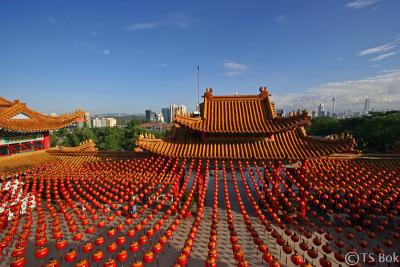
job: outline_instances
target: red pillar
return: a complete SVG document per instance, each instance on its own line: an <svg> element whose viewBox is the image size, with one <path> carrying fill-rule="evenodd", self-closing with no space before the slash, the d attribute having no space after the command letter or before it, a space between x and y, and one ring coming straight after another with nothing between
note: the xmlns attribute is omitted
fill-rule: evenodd
<svg viewBox="0 0 400 267"><path fill-rule="evenodd" d="M46 149L50 148L50 136L49 131L44 131L46 132L43 132L44 139L43 143L44 145L44 149Z"/></svg>

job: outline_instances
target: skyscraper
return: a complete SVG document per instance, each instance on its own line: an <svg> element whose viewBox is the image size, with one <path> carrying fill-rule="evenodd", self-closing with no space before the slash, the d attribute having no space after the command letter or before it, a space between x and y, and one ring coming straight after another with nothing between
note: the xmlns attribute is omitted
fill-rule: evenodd
<svg viewBox="0 0 400 267"><path fill-rule="evenodd" d="M162 113L164 120L164 122L169 123L171 123L171 112L169 108L162 108Z"/></svg>
<svg viewBox="0 0 400 267"><path fill-rule="evenodd" d="M334 96L332 99L332 113L335 114L336 112L335 102L336 98Z"/></svg>
<svg viewBox="0 0 400 267"><path fill-rule="evenodd" d="M325 117L325 113L324 106L322 103L318 106L318 117Z"/></svg>
<svg viewBox="0 0 400 267"><path fill-rule="evenodd" d="M367 113L370 111L370 101L368 97L365 99L364 106L364 112Z"/></svg>
<svg viewBox="0 0 400 267"><path fill-rule="evenodd" d="M156 113L150 109L149 110L145 110L145 120L149 122L152 121L154 121L154 118Z"/></svg>

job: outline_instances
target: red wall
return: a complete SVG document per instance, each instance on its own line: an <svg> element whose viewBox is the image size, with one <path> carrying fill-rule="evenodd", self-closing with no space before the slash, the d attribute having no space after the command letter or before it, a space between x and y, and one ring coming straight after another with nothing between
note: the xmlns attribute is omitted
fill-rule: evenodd
<svg viewBox="0 0 400 267"><path fill-rule="evenodd" d="M50 148L50 136L49 131L45 131L46 132L43 132L44 137L43 146L44 144L44 149Z"/></svg>

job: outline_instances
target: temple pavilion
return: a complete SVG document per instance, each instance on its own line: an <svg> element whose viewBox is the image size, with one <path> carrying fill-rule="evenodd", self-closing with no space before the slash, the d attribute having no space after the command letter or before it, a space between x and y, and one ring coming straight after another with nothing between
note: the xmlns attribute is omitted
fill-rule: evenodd
<svg viewBox="0 0 400 267"><path fill-rule="evenodd" d="M40 150L50 148L50 136L49 131L59 129L65 127L83 119L84 115L84 111L76 111L70 114L64 114L60 116L49 116L32 110L24 103L19 100L10 101L0 97L0 156L9 155L23 152Z"/></svg>
<svg viewBox="0 0 400 267"><path fill-rule="evenodd" d="M271 100L271 95L266 87L262 87L257 95L213 96L213 89L206 89L204 96L204 102L200 104L200 116L188 115L176 115L171 135L162 140L153 138L153 136L143 136L137 141L137 145L145 150L165 156L191 158L248 159L309 159L322 157L340 153L355 153L356 141L349 135L337 135L326 138L320 138L308 136L304 128L311 124L311 118L306 111L293 112L287 117L278 116L274 104Z"/></svg>

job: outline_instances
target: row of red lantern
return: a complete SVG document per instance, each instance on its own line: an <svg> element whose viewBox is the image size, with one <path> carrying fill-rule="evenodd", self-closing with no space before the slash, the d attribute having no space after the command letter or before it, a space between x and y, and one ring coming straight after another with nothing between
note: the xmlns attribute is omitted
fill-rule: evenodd
<svg viewBox="0 0 400 267"><path fill-rule="evenodd" d="M197 179L198 181L202 180L202 182L198 182L196 190L197 190L199 194L198 196L197 209L197 213L195 219L193 223L183 246L180 251L179 255L177 257L175 266L184 266L187 264L190 257L197 234L198 230L204 211L204 204L206 193L208 181L209 170L208 165L209 167L209 160L207 160L205 166L205 170L204 177L201 172L197 172ZM200 167L202 162L203 161L199 160L197 165ZM184 210L185 213L189 212ZM185 209L185 206L182 208Z"/></svg>

